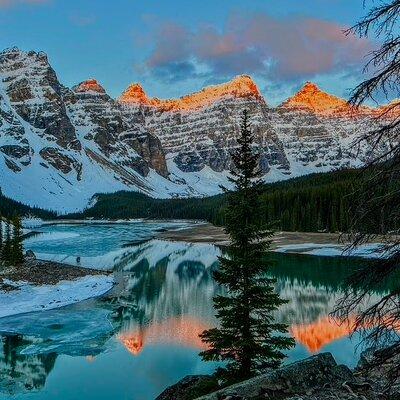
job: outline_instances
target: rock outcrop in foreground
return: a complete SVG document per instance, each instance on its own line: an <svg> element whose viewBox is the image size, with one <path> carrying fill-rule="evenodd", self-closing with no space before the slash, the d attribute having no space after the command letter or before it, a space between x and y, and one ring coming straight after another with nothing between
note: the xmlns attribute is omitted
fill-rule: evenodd
<svg viewBox="0 0 400 400"><path fill-rule="evenodd" d="M322 353L285 366L275 371L265 373L249 380L242 382L201 397L196 396L197 392L206 388L207 378L203 376L195 377L196 376L187 377L164 391L156 400L260 400L264 399L311 400L333 400L337 399L344 400L357 399L361 400L390 399L398 399L400 386L393 385L388 393L384 394L385 384L384 369L380 369L379 373L370 371L365 368L364 356L362 356L359 366L353 371L346 366L337 364L331 353Z"/></svg>

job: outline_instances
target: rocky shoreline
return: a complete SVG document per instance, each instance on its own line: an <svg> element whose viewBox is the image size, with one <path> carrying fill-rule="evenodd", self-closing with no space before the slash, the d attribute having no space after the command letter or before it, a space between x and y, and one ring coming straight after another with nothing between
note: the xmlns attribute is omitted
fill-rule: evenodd
<svg viewBox="0 0 400 400"><path fill-rule="evenodd" d="M373 361L373 352L368 350L363 353L357 366L353 371L344 365L338 365L331 353L323 353L286 365L275 371L266 372L251 379L219 390L215 390L216 381L210 376L190 376L186 377L176 384L168 388L155 399L158 400L261 400L265 399L282 400L371 400L394 400L400 398L400 382L389 383L386 378L386 372L390 365L385 365L379 368L370 368Z"/></svg>
<svg viewBox="0 0 400 400"><path fill-rule="evenodd" d="M90 276L110 275L112 272L78 267L62 263L37 259L33 257L26 257L24 263L16 267L3 267L0 271L0 291L9 288L10 284L4 283L9 281L18 282L24 282L35 285L55 285L62 281L72 281L83 277Z"/></svg>
<svg viewBox="0 0 400 400"><path fill-rule="evenodd" d="M1 266L0 271L0 318L12 315L48 310L61 307L102 295L112 289L115 284L114 278L111 272L85 268L76 267L56 262L35 259L33 252L28 252L23 263L17 266Z"/></svg>

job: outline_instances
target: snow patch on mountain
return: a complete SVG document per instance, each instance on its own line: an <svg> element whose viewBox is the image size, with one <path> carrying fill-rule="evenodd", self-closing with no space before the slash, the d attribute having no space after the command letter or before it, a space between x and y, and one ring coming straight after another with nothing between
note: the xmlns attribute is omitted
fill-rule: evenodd
<svg viewBox="0 0 400 400"><path fill-rule="evenodd" d="M81 210L88 206L96 193L110 193L121 190L138 191L157 198L196 197L219 194L221 185L229 187L228 172L232 165L231 153L237 145L236 138L240 129L240 115L245 108L249 111L252 129L255 133L255 148L260 154L260 166L268 183L316 172L323 172L341 168L361 166L371 158L372 146L366 142L356 148L354 144L361 135L378 125L374 117L378 111L391 115L391 108L361 109L353 113L346 101L325 93L312 83L307 83L301 91L277 108L269 108L255 82L248 76L240 76L224 84L212 86L179 99L163 100L148 97L140 84L131 85L118 100L112 99L97 80L89 79L69 89L61 84L44 53L26 52L13 48L0 53L0 188L5 195L30 205L53 210L63 213Z"/></svg>

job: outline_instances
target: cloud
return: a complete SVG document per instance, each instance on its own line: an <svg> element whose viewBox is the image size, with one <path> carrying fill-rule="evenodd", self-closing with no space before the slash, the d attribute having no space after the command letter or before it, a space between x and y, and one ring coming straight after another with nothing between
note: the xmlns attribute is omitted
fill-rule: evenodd
<svg viewBox="0 0 400 400"><path fill-rule="evenodd" d="M50 0L0 0L0 8L3 8L10 7L22 4L38 5L41 4L46 3Z"/></svg>
<svg viewBox="0 0 400 400"><path fill-rule="evenodd" d="M343 33L344 27L332 22L312 18L298 17L280 19L264 14L255 14L251 15L233 15L222 30L212 26L201 26L195 29L189 29L181 25L170 23L164 23L153 29L152 38L154 45L150 53L142 65L142 70L147 70L148 74L160 80L175 81L207 76L217 79L243 73L257 75L265 78L287 82L292 82L301 78L308 79L318 75L337 73L359 68L364 56L372 49L372 44L366 39L360 39L353 36L347 36Z"/></svg>

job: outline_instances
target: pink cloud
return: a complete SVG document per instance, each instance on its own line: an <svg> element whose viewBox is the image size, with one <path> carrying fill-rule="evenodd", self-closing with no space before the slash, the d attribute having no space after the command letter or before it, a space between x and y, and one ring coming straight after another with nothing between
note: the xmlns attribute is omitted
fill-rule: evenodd
<svg viewBox="0 0 400 400"><path fill-rule="evenodd" d="M176 24L169 23L162 25L156 35L156 43L155 48L148 60L147 63L150 67L154 67L186 58L191 51L189 41L191 39L191 33L183 27Z"/></svg>
<svg viewBox="0 0 400 400"><path fill-rule="evenodd" d="M164 24L153 32L154 49L146 61L146 66L156 75L173 80L175 71L177 71L175 78L185 78L182 72L186 71L194 73L196 64L207 66L211 76L217 77L243 73L264 75L272 78L290 81L300 77L305 79L316 75L349 70L360 64L366 54L372 49L372 45L368 40L345 35L342 31L346 28L333 22L301 17L295 18L278 19L265 14L242 16L232 16L222 31L212 26L205 26L192 30L176 24Z"/></svg>

